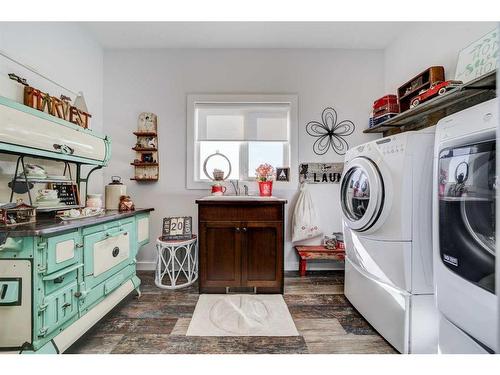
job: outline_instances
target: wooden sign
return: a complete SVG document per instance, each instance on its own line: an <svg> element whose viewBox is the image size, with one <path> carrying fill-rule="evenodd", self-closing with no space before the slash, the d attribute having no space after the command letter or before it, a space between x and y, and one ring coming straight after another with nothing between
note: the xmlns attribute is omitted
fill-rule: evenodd
<svg viewBox="0 0 500 375"><path fill-rule="evenodd" d="M344 163L302 163L299 167L299 179L300 183L306 182L312 184L323 184L340 183L341 176L343 171Z"/></svg>
<svg viewBox="0 0 500 375"><path fill-rule="evenodd" d="M455 76L455 80L459 80L465 83L481 76L497 69L498 68L499 42L498 29L494 29L464 49L459 53L456 72Z"/></svg>
<svg viewBox="0 0 500 375"><path fill-rule="evenodd" d="M163 221L162 240L186 240L192 238L192 217L165 217Z"/></svg>

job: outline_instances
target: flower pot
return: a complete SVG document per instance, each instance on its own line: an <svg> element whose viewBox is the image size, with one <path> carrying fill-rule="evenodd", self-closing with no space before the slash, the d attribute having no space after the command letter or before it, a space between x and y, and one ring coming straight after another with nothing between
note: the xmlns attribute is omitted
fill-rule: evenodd
<svg viewBox="0 0 500 375"><path fill-rule="evenodd" d="M259 181L259 188L260 196L272 196L272 191L273 181Z"/></svg>

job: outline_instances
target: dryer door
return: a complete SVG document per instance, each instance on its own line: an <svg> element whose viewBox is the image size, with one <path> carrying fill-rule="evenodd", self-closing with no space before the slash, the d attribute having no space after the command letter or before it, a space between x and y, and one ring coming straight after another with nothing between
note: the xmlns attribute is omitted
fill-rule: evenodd
<svg viewBox="0 0 500 375"><path fill-rule="evenodd" d="M491 293L495 293L495 192L496 184L495 161L495 139L487 142L445 149L439 154L439 234L440 256L443 263L448 269L469 281Z"/></svg>
<svg viewBox="0 0 500 375"><path fill-rule="evenodd" d="M383 208L384 196L384 188L382 179L379 171L377 167L370 159L363 157L357 157L348 163L346 167L346 171L343 177L341 185L341 203L344 221L352 230L359 231L366 231L376 222Z"/></svg>

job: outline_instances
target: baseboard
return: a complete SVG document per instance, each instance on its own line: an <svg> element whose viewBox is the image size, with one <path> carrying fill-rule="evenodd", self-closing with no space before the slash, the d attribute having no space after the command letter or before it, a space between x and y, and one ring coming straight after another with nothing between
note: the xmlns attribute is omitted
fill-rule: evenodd
<svg viewBox="0 0 500 375"><path fill-rule="evenodd" d="M307 270L313 270L311 271L320 270L344 270L344 262L326 262L324 263L311 263L307 265ZM156 266L156 262L150 261L137 261L137 270L146 270L150 271L155 270ZM285 271L297 271L299 266L298 262L290 263L285 265Z"/></svg>
<svg viewBox="0 0 500 375"><path fill-rule="evenodd" d="M136 265L137 266L137 270L155 270L156 266L156 262L148 261L138 261Z"/></svg>

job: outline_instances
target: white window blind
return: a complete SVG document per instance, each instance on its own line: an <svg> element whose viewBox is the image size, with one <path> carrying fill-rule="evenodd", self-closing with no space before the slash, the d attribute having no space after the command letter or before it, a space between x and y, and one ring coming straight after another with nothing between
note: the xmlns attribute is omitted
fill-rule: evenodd
<svg viewBox="0 0 500 375"><path fill-rule="evenodd" d="M201 104L196 104L196 128L198 141L276 141L287 142L289 139L289 112L290 108L289 104L273 103L258 104L250 103L203 103Z"/></svg>

